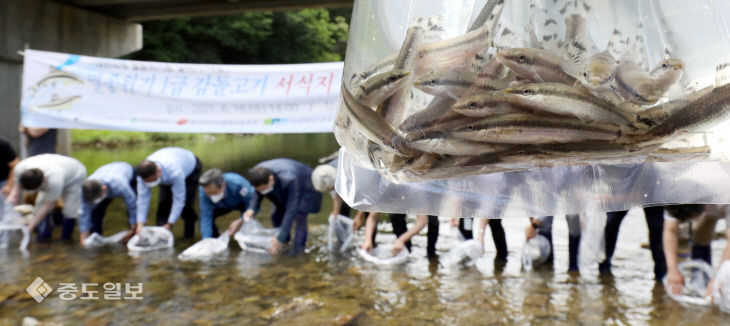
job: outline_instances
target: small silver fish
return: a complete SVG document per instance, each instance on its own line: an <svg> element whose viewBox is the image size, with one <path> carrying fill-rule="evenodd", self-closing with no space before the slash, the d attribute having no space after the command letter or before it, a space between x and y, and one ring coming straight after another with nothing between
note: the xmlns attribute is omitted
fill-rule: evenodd
<svg viewBox="0 0 730 326"><path fill-rule="evenodd" d="M508 88L504 90L515 104L517 103L524 107L537 111L547 112L558 115L573 116L587 123L596 122L622 125L635 120L635 116L630 112L624 110L606 101L596 97L582 90L559 83L531 83Z"/></svg>
<svg viewBox="0 0 730 326"><path fill-rule="evenodd" d="M652 77L636 63L629 59L621 59L616 71L615 77L616 87L619 93L625 100L638 105L647 105L656 103L660 98L662 93L657 84L655 78Z"/></svg>
<svg viewBox="0 0 730 326"><path fill-rule="evenodd" d="M497 115L513 113L524 113L525 109L512 104L518 102L514 101L510 102L513 97L510 96L503 91L491 91L468 97L463 98L454 104L451 109L455 112L465 116L476 117L482 118Z"/></svg>
<svg viewBox="0 0 730 326"><path fill-rule="evenodd" d="M451 136L476 141L511 144L542 144L575 142L585 140L617 140L620 136L620 129L616 126L605 124L586 124L576 120L561 118L556 118L527 114L509 114L484 119L464 125L452 131Z"/></svg>
<svg viewBox="0 0 730 326"><path fill-rule="evenodd" d="M498 51L496 57L498 61L517 73L517 74L526 79L533 82L556 82L568 85L575 85L578 81L572 72L575 69L570 64L561 57L550 51L542 49L524 48L515 48Z"/></svg>
<svg viewBox="0 0 730 326"><path fill-rule="evenodd" d="M405 78L411 74L406 70L398 69L376 74L375 74L362 83L356 86L354 90L354 95L358 102L370 107L375 106L380 104L400 89L407 86L407 78Z"/></svg>

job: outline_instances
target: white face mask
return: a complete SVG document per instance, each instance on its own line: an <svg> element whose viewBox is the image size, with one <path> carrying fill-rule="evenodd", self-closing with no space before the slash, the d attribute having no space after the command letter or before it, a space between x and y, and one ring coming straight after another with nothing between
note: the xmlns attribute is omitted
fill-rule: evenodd
<svg viewBox="0 0 730 326"><path fill-rule="evenodd" d="M214 195L210 195L209 197L213 203L217 203L221 201L224 197L224 191L222 191L218 194Z"/></svg>
<svg viewBox="0 0 730 326"><path fill-rule="evenodd" d="M159 178L154 181L149 182L145 182L145 185L150 188L154 187L160 184L161 178Z"/></svg>
<svg viewBox="0 0 730 326"><path fill-rule="evenodd" d="M261 194L264 195L265 195L271 192L272 190L273 192L273 187L271 187L265 190L260 191Z"/></svg>
<svg viewBox="0 0 730 326"><path fill-rule="evenodd" d="M97 205L103 201L105 198L106 200L106 194L103 194L103 195L93 201L94 204Z"/></svg>

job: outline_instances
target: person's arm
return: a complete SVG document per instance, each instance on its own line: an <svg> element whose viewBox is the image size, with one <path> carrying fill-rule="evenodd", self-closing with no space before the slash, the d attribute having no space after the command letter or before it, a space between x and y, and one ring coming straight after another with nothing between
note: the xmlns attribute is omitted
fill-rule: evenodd
<svg viewBox="0 0 730 326"><path fill-rule="evenodd" d="M335 218L340 214L343 202L342 198L338 195L333 195L332 198L333 205L332 212L329 214L335 217Z"/></svg>
<svg viewBox="0 0 730 326"><path fill-rule="evenodd" d="M683 277L679 271L678 266L677 256L679 221L675 219L665 219L663 226L663 249L665 257L667 269L667 273L666 278L669 289L673 294L678 295L682 293L682 287L684 283Z"/></svg>
<svg viewBox="0 0 730 326"><path fill-rule="evenodd" d="M41 201L36 203L37 207L38 207L36 211L35 215L28 227L29 232L32 232L38 224L40 224L42 220L52 212L56 204L56 200L51 201Z"/></svg>
<svg viewBox="0 0 730 326"><path fill-rule="evenodd" d="M137 196L129 183L125 182L122 191L122 198L124 202L127 209L128 219L128 223L132 229L136 225L137 217Z"/></svg>
<svg viewBox="0 0 730 326"><path fill-rule="evenodd" d="M137 188L136 221L137 225L135 233L140 233L145 224L149 208L150 194L150 189L144 184L144 180L140 177L137 177Z"/></svg>
<svg viewBox="0 0 730 326"><path fill-rule="evenodd" d="M721 259L717 267L713 276L707 286L705 296L711 296L714 286L715 277L720 268L725 261L730 261L730 218L726 218L727 229L725 233L726 239L726 245L721 257Z"/></svg>
<svg viewBox="0 0 730 326"><path fill-rule="evenodd" d="M0 190L0 194L4 195L5 196L9 195L13 188L15 183L14 176L14 169L15 167L19 162L18 158L15 158L14 160L8 163L9 171L6 184Z"/></svg>
<svg viewBox="0 0 730 326"><path fill-rule="evenodd" d="M489 223L489 219L483 218L481 218L477 220L479 220L479 224L477 230L476 237L478 241L482 244L482 249L484 246L484 237L486 229L486 227Z"/></svg>
<svg viewBox="0 0 730 326"><path fill-rule="evenodd" d="M82 204L81 211L78 223L79 227L80 243L83 245L84 240L90 235L91 219L91 212L94 205L85 201Z"/></svg>
<svg viewBox="0 0 730 326"><path fill-rule="evenodd" d="M201 235L203 239L213 237L213 208L212 203L208 196L205 194L202 185L199 190L199 199L200 221L200 227Z"/></svg>
<svg viewBox="0 0 730 326"><path fill-rule="evenodd" d="M185 205L186 197L186 191L185 178L184 173L180 172L181 173L176 173L173 177L173 182L171 188L173 200L171 210L167 222L166 226L170 228L179 218L182 211Z"/></svg>
<svg viewBox="0 0 730 326"><path fill-rule="evenodd" d="M298 203L300 199L300 195L299 184L296 178L294 178L289 185L287 189L282 189L282 192L287 192L287 199L285 204L281 227L278 235L273 240L269 251L273 254L276 254L289 235L299 208Z"/></svg>
<svg viewBox="0 0 730 326"><path fill-rule="evenodd" d="M375 229L377 225L378 213L376 212L372 212L367 215L365 226L365 238L361 247L363 250L370 251L372 250L374 245L372 241L373 236Z"/></svg>
<svg viewBox="0 0 730 326"><path fill-rule="evenodd" d="M253 187L249 185L245 187L249 188L245 197L243 198L246 203L246 209L243 213L241 217L243 221L247 221L253 219L258 212L260 207L260 197Z"/></svg>
<svg viewBox="0 0 730 326"><path fill-rule="evenodd" d="M24 133L30 137L35 138L37 138L43 135L49 131L49 129L47 128L41 128L27 127L25 128L24 129Z"/></svg>
<svg viewBox="0 0 730 326"><path fill-rule="evenodd" d="M362 211L358 211L356 214L356 215L353 220L353 232L357 231L358 230L362 227L363 223L363 219L366 213L367 212Z"/></svg>
<svg viewBox="0 0 730 326"><path fill-rule="evenodd" d="M537 235L537 231L540 226L541 226L542 222L538 219L531 217L528 219L530 220L530 224L525 230L526 239L529 240Z"/></svg>
<svg viewBox="0 0 730 326"><path fill-rule="evenodd" d="M417 219L415 224L406 232L399 237L394 244L392 249L392 253L394 256L396 255L405 248L405 243L411 239L411 238L417 234L427 225L428 219L428 215L417 215Z"/></svg>

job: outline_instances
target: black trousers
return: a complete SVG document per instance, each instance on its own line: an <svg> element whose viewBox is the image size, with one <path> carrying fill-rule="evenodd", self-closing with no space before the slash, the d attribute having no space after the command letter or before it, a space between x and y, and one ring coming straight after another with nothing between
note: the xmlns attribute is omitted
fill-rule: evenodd
<svg viewBox="0 0 730 326"><path fill-rule="evenodd" d="M655 280L661 280L666 273L666 262L663 250L662 238L663 228L663 206L657 206L653 207L644 207L645 216L649 232L649 240L652 257L654 261L654 268ZM620 225L628 211L607 212L607 219L605 231L605 250L606 260L599 264L599 270L602 274L606 274L610 273L611 267L611 261L616 245Z"/></svg>
<svg viewBox="0 0 730 326"><path fill-rule="evenodd" d="M198 181L201 173L202 167L200 160L196 157L196 165L193 171L185 178L186 193L185 204L181 213L181 219L185 221L184 234L184 238L193 238L195 231L195 223L198 218L197 214L194 209L195 201L197 197L198 185ZM171 210L173 199L171 186L164 186L160 185L157 215L157 225L160 226L166 224Z"/></svg>
<svg viewBox="0 0 730 326"><path fill-rule="evenodd" d="M215 238L217 238L220 234L219 230L215 222L215 219L219 217L227 214L234 210L238 211L243 212L245 211L246 207L245 205L241 205L238 207L214 208L213 212L213 224L212 222L213 236Z"/></svg>
<svg viewBox="0 0 730 326"><path fill-rule="evenodd" d="M103 201L96 205L96 206L91 212L91 223L90 234L95 232L103 236L103 220L106 212L113 198L105 198ZM136 173L134 173L129 183L135 194L137 193L137 177ZM129 219L129 214L127 210L127 216Z"/></svg>
<svg viewBox="0 0 730 326"><path fill-rule="evenodd" d="M492 235L493 240L497 253L496 259L506 260L508 253L506 241L506 237L505 232L500 219L490 219L488 224L490 228ZM467 218L459 218L459 230L463 237L468 240L473 238L473 230L466 230L464 227L464 220Z"/></svg>
<svg viewBox="0 0 730 326"><path fill-rule="evenodd" d="M435 257L436 253L436 244L438 239L439 227L439 219L435 216L429 215L428 218L427 245L427 257ZM390 214L390 218L394 234L398 237L407 231L406 214ZM410 253L412 245L410 239L405 245Z"/></svg>

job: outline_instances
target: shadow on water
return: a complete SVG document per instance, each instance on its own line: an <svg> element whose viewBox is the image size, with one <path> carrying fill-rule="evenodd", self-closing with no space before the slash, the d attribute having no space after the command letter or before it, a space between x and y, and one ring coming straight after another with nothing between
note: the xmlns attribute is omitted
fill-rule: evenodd
<svg viewBox="0 0 730 326"><path fill-rule="evenodd" d="M567 273L567 226L563 219L556 218L553 233L555 253L554 269L545 268L532 272L523 271L518 258L524 241L525 219L503 220L509 248L508 263L494 264L495 251L487 231L486 265L477 267L446 267L437 259L427 259L425 230L413 239L414 248L407 263L401 266L379 267L363 261L354 251L344 255L332 255L327 252L325 217L330 207L329 196L324 196L323 211L311 220L307 253L298 257L285 256L273 258L266 255L244 252L232 240L227 255L207 263L181 262L175 256L195 241L178 239L173 250L130 255L124 246L84 250L75 243L31 243L27 257L16 250L0 250L0 325L18 325L24 316L32 316L42 321L70 325L212 325L233 324L256 325L405 325L415 324L470 325L544 325L729 325L730 316L709 308L683 306L669 299L653 279L651 254L639 246L648 238L642 210L632 210L623 223L614 260L613 277L602 277L588 271L582 276ZM259 161L275 157L288 156L314 166L317 158L330 154L338 146L331 135L278 135L232 138L222 137L214 142L185 145L200 157L206 168L214 167L242 173ZM121 160L135 164L155 148L143 147L123 150L82 150L75 153L92 170L106 162ZM103 283L143 283L143 301L104 299ZM59 295L59 283L76 283L80 294L81 283L99 283L97 287L89 287L99 299L64 301ZM443 258L459 242L458 231L443 223L436 253ZM24 289L39 275L55 290L41 303L36 303ZM116 201L109 211L104 232L110 234L125 227L124 205ZM395 239L386 218L378 225L378 243L389 243ZM718 260L725 241L719 241L713 247L714 261ZM264 208L258 219L269 225L268 209ZM236 214L217 222L223 228ZM361 243L363 234L359 232L354 243Z"/></svg>

